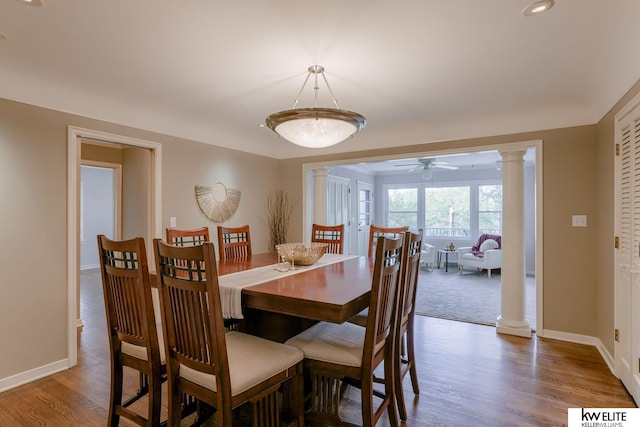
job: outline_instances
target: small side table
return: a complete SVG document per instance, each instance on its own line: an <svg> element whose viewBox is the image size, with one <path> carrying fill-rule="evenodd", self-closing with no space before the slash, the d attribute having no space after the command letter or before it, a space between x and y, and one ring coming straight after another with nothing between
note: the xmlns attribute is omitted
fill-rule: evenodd
<svg viewBox="0 0 640 427"><path fill-rule="evenodd" d="M439 249L437 252L437 267L439 270L442 258L443 254L444 255L445 261L445 272L448 272L449 256L451 254L456 254L457 257L457 252L454 248L454 250L444 249Z"/></svg>

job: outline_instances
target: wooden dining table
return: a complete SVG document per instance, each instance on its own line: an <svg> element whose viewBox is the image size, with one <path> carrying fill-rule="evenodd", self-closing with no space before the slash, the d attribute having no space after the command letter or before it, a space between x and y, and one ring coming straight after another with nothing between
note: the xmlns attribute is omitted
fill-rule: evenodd
<svg viewBox="0 0 640 427"><path fill-rule="evenodd" d="M242 289L242 309L244 318L238 327L246 332L276 341L283 342L319 321L342 323L350 319L369 305L373 262L367 257L356 257L347 260L307 270L302 266L299 272ZM218 274L223 275L257 267L275 264L277 255L269 254L255 254L248 260L218 262Z"/></svg>
<svg viewBox="0 0 640 427"><path fill-rule="evenodd" d="M373 260L367 257L361 256L311 269L302 268L297 272L243 288L241 297L243 318L236 327L241 331L279 342L283 342L319 321L342 323L350 319L364 309L368 307L372 282ZM277 257L275 253L253 254L249 259L218 261L218 276L276 264Z"/></svg>

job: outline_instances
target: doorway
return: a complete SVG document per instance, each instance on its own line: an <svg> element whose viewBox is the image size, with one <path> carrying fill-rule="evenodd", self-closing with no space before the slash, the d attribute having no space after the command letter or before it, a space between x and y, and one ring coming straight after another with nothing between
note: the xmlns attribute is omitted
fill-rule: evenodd
<svg viewBox="0 0 640 427"><path fill-rule="evenodd" d="M141 197L148 201L148 210L144 211L146 228L142 234L148 242L162 235L161 209L162 205L162 147L160 143L87 129L70 126L68 132L67 211L67 292L68 310L67 314L68 328L68 367L77 365L77 329L79 325L80 240L80 205L81 149L83 140L114 147L119 146L141 147L149 151L148 166L145 170L144 178L146 182L147 194ZM148 256L153 255L149 251L153 248L148 244Z"/></svg>
<svg viewBox="0 0 640 427"><path fill-rule="evenodd" d="M363 256L368 254L368 244L370 231L370 227L374 220L373 216L374 208L374 187L372 183L361 181L357 181L358 192L358 224L357 241L358 255Z"/></svg>
<svg viewBox="0 0 640 427"><path fill-rule="evenodd" d="M314 169L327 168L331 174L334 167L342 168L345 176L350 176L353 184L358 181L372 182L373 189L379 193L384 191L375 176L363 174L361 164L390 165L388 172L397 174L399 170L393 162L398 162L398 166L406 166L408 158L423 158L445 156L451 157L469 154L485 154L490 152L519 151L527 152L530 147L535 149L531 151L534 164L526 178L531 181L534 195L528 207L536 213L529 225L533 238L527 240L526 244L532 247L527 249L526 255L536 259L532 266L535 287L535 325L530 325L538 337L544 337L543 300L543 216L538 214L543 211L543 185L542 180L543 158L543 151L542 140L534 140L482 146L398 154L372 158L358 158L341 161L310 163L303 165L303 176L305 180L314 178L309 172ZM313 182L305 181L303 186L308 192L303 199L305 205L303 209L308 212L313 205ZM375 205L372 210L376 218L384 218L385 213L381 207ZM492 164L493 169L501 170L502 163L494 160ZM355 205L360 208L358 191L353 197ZM352 229L352 236L358 236L357 229ZM357 221L352 221L351 227L358 227ZM405 170L405 176L409 179L408 175L409 171ZM532 272L527 270L528 276ZM469 246L475 243L475 239Z"/></svg>
<svg viewBox="0 0 640 427"><path fill-rule="evenodd" d="M122 165L113 163L91 161L83 160L81 167L80 190L80 269L98 268L99 264L97 248L96 235L103 234L112 239L119 239L121 235L120 224L120 200L122 176Z"/></svg>

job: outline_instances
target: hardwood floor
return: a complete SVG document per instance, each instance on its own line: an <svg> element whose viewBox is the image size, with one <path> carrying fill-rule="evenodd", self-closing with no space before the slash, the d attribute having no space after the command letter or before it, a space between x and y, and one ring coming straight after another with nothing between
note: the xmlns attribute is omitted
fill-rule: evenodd
<svg viewBox="0 0 640 427"><path fill-rule="evenodd" d="M636 407L619 380L612 375L594 347L538 338L528 339L496 334L494 327L418 316L416 335L417 362L421 394L414 398L408 375L404 383L408 414L407 426L566 426L568 407ZM85 325L79 336L78 366L68 370L0 394L0 427L24 426L106 426L110 387L109 355L100 284L85 285L89 280L83 280L81 296L82 317ZM343 400L344 417L348 420L359 424L359 390L349 388ZM130 370L127 376L127 388L133 392L137 384L137 376ZM390 426L384 417L379 425ZM82 272L86 279L92 272ZM123 420L120 425L132 425Z"/></svg>

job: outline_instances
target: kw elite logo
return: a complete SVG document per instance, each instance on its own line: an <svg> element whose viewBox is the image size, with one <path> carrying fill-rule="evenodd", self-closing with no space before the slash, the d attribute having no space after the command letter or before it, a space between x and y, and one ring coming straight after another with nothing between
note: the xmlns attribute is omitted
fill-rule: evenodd
<svg viewBox="0 0 640 427"><path fill-rule="evenodd" d="M568 427L631 427L640 425L640 409L636 408L569 408L568 413Z"/></svg>

